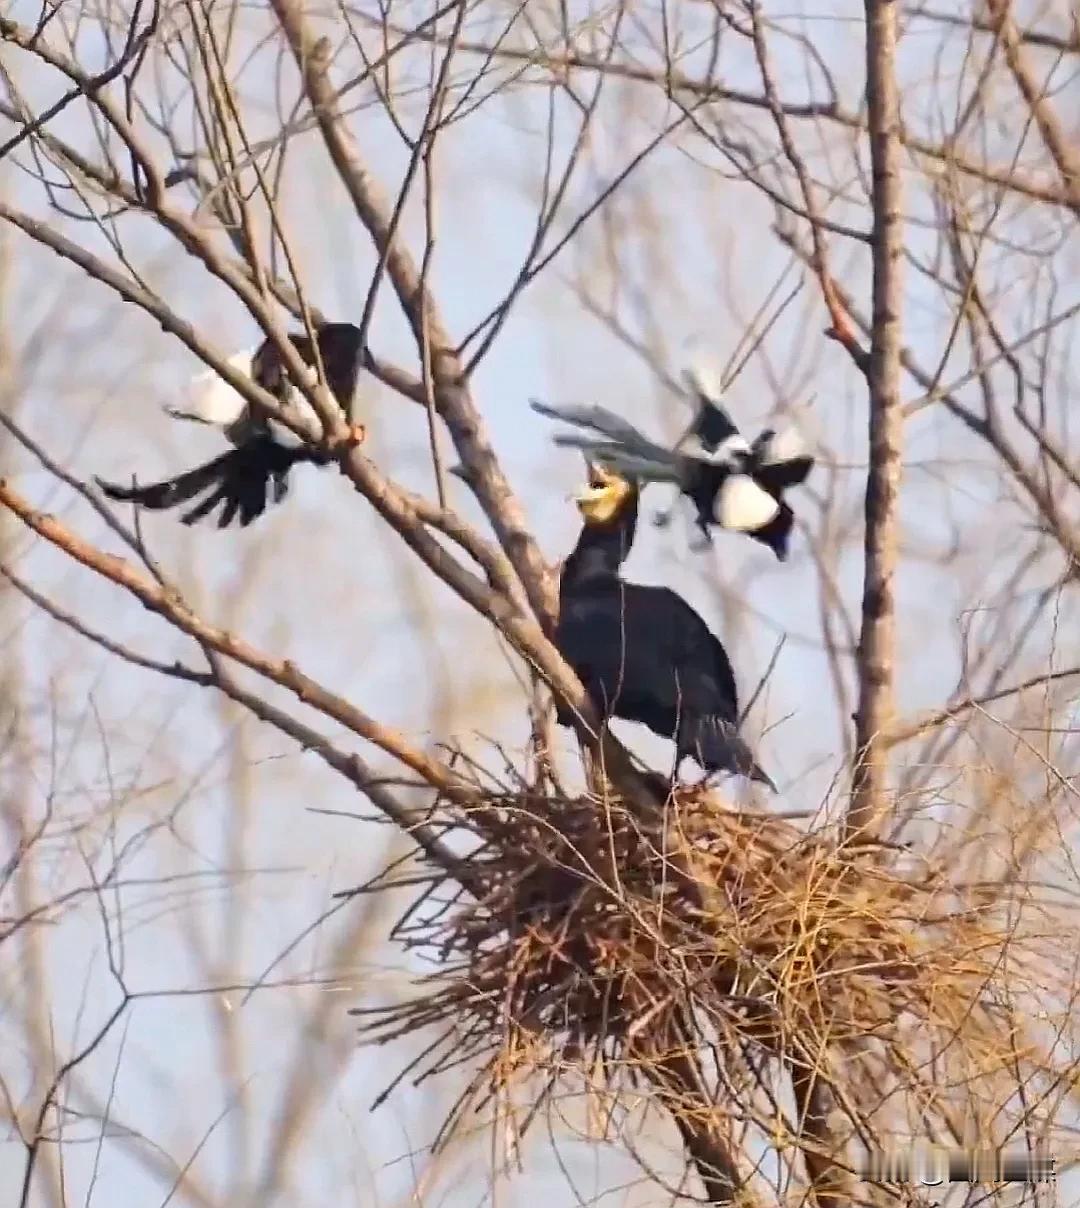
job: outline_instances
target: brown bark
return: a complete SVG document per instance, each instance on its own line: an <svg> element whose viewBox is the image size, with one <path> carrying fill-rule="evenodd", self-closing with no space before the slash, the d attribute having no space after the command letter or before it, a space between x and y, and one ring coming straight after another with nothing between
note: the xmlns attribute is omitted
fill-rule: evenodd
<svg viewBox="0 0 1080 1208"><path fill-rule="evenodd" d="M858 663L858 703L856 715L856 763L848 822L848 835L871 835L885 807L887 745L886 734L894 708L895 640L894 582L898 539L898 501L901 472L902 416L900 394L903 221L899 131L899 95L895 76L896 36L896 0L866 0L868 121L872 169L873 244L873 312L868 380L869 396L869 467L865 496L864 585Z"/></svg>

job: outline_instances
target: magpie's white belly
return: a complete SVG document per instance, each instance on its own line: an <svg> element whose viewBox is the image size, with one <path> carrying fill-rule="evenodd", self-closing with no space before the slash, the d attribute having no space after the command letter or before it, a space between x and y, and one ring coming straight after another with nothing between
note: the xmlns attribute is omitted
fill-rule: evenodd
<svg viewBox="0 0 1080 1208"><path fill-rule="evenodd" d="M735 473L725 479L717 494L714 506L714 518L721 527L729 530L753 532L770 523L779 511L779 503L747 475Z"/></svg>

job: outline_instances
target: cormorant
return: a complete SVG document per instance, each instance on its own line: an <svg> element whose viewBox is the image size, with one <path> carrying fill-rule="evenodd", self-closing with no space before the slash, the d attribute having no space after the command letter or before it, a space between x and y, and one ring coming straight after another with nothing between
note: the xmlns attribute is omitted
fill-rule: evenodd
<svg viewBox="0 0 1080 1208"><path fill-rule="evenodd" d="M626 583L618 574L634 539L638 513L638 486L597 464L591 464L589 487L575 497L584 522L577 545L563 565L560 584L560 613L554 642L578 675L601 714L640 722L676 743L676 775L685 757L693 756L707 773L726 771L741 774L777 790L738 732L738 703L734 673L725 650L693 608L669 588ZM572 718L560 706L558 722L569 726Z"/></svg>
<svg viewBox="0 0 1080 1208"><path fill-rule="evenodd" d="M794 515L783 497L786 490L805 481L815 462L795 431L766 429L751 443L747 442L700 373L690 372L686 375L698 408L685 436L673 450L656 444L614 413L600 406L553 406L533 400L531 405L538 413L599 433L601 437L564 433L555 435L555 444L580 448L585 455L639 481L673 482L695 507L697 524L706 541L711 542L711 526L743 532L772 549L779 561L786 560ZM693 443L684 451L679 446L689 437Z"/></svg>
<svg viewBox="0 0 1080 1208"><path fill-rule="evenodd" d="M334 456L300 441L287 427L254 412L242 395L212 369L194 379L186 407L165 407L170 416L220 427L234 448L206 463L167 480L129 487L95 478L97 485L114 501L132 501L150 510L163 510L189 502L206 492L206 496L180 518L185 525L192 525L222 505L217 527L226 529L237 516L243 528L265 512L268 488L272 488L270 503L278 503L287 496L289 471L299 462L327 465ZM359 328L347 323L324 323L315 334L329 389L343 411L347 411L356 387L362 356ZM278 349L268 337L257 349L240 351L226 359L230 366L252 377L255 382L303 416L315 420L314 410L289 380ZM315 354L308 334L301 332L287 336L301 358L311 369L311 381L315 380ZM362 440L362 428L355 428L356 436Z"/></svg>

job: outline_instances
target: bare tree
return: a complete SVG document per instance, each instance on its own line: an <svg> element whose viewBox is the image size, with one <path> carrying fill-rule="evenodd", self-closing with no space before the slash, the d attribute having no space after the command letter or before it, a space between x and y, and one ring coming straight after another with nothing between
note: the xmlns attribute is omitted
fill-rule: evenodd
<svg viewBox="0 0 1080 1208"><path fill-rule="evenodd" d="M5 994L3 1104L25 1160L3 1186L13 1203L140 1202L474 1202L517 1164L509 1196L552 1178L569 1204L623 1189L634 1202L848 1202L918 1194L861 1182L866 1156L922 1139L964 1149L1057 1147L1076 1125L1075 760L1080 481L1069 398L1077 367L1077 18L997 0L953 11L880 0L804 13L760 0L639 7L453 0L443 5L64 3L0 16L4 272L0 338L4 828L0 913ZM763 680L750 719L783 774L781 805L761 809L667 782L661 750L602 720L553 643L558 565L576 525L561 496L581 467L560 462L525 403L530 394L590 394L676 435L684 338L697 332L727 361L731 407L741 420L792 415L814 430L820 466L800 500L799 554L774 567L746 539L719 534L714 557L691 553L679 527L641 533L633 570L671 580L717 622L744 678ZM198 360L335 464L249 531L216 533L108 505L88 480L142 466L165 426L153 407ZM349 319L363 336L360 415L344 415L287 337L324 319ZM255 332L271 342L318 417L309 425L229 364L225 349ZM553 697L575 716L572 752L552 724Z"/></svg>

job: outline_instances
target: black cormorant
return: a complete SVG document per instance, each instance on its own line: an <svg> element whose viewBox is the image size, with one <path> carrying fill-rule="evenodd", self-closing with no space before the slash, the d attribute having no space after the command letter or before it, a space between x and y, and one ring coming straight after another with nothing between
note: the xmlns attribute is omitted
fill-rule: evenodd
<svg viewBox="0 0 1080 1208"><path fill-rule="evenodd" d="M243 528L265 512L268 489L274 504L284 499L288 491L288 475L293 466L304 461L322 466L333 460L332 455L304 443L286 427L255 413L241 394L212 369L196 378L186 406L165 408L174 417L205 423L221 428L235 447L206 463L170 479L141 486L125 486L94 478L106 495L113 500L132 501L150 510L162 510L190 502L207 491L206 496L180 518L188 526L209 515L221 503L218 528L226 528L236 517ZM329 389L343 410L347 411L356 387L362 356L359 328L347 323L325 323L317 329L316 338ZM313 409L289 380L276 345L268 338L258 348L233 354L226 362L306 418L315 419ZM315 353L307 333L291 333L288 338L314 375Z"/></svg>
<svg viewBox="0 0 1080 1208"><path fill-rule="evenodd" d="M560 614L554 640L602 714L643 723L656 733L676 740L676 774L686 756L693 756L707 773L726 771L742 774L776 789L738 732L738 703L734 673L725 650L693 608L669 588L626 583L619 574L635 535L638 510L637 485L597 465L592 465L589 487L575 498L584 521L578 544L563 565L560 584ZM572 719L560 708L557 719L566 726Z"/></svg>
<svg viewBox="0 0 1080 1208"><path fill-rule="evenodd" d="M580 448L585 455L637 480L674 483L695 507L698 527L708 542L712 526L743 532L771 548L779 560L786 560L794 515L783 497L786 490L805 481L815 463L796 432L765 429L751 444L746 441L703 378L697 373L687 374L698 409L684 439L693 442L686 448L669 449L654 443L620 417L603 407L574 405L554 406L533 401L532 408L540 413L598 433L601 437L564 433L556 435L555 444Z"/></svg>

